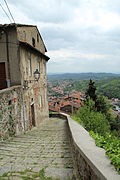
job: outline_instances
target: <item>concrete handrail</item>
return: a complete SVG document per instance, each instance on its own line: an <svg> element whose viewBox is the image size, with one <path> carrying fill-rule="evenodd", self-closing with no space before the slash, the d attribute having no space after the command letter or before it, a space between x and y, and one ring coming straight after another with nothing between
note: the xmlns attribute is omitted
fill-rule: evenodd
<svg viewBox="0 0 120 180"><path fill-rule="evenodd" d="M68 124L70 133L73 156L73 158L77 176L84 180L86 179L97 180L120 180L120 176L116 171L114 167L110 164L110 160L106 157L105 152L106 151L102 148L97 147L94 140L89 134L82 126L72 119L71 120L70 116L62 113L62 115L66 117L68 121Z"/></svg>

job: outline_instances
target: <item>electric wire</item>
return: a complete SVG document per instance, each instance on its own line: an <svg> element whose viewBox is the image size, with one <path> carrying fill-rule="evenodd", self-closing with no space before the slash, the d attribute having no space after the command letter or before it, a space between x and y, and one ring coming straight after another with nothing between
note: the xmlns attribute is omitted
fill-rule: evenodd
<svg viewBox="0 0 120 180"><path fill-rule="evenodd" d="M15 24L15 21L11 12L6 0L4 0L5 3L8 10L13 21Z"/></svg>
<svg viewBox="0 0 120 180"><path fill-rule="evenodd" d="M0 5L2 9L10 21L12 24L12 22L9 16L3 7L1 3L0 4Z"/></svg>

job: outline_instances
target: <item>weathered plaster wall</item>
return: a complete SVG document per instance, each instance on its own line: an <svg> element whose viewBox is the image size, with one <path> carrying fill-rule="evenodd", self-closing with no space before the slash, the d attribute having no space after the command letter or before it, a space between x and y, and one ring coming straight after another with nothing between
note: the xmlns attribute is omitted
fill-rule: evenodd
<svg viewBox="0 0 120 180"><path fill-rule="evenodd" d="M3 139L13 135L22 133L24 130L24 125L25 127L24 120L25 120L24 116L24 112L25 110L23 105L23 101L22 90L21 86L14 86L0 91L0 139Z"/></svg>
<svg viewBox="0 0 120 180"><path fill-rule="evenodd" d="M1 29L2 32L0 34L0 52L1 50L0 57L0 62L5 62L6 74L6 80L9 81L10 81L10 86L16 85L20 85L20 76L19 59L19 51L16 31L15 28L10 28L3 30Z"/></svg>
<svg viewBox="0 0 120 180"><path fill-rule="evenodd" d="M0 43L1 41L0 46L0 52L3 52L1 53L0 54L0 62L5 62L7 60L6 51L6 35L4 31L3 31L1 32L0 33Z"/></svg>
<svg viewBox="0 0 120 180"><path fill-rule="evenodd" d="M8 42L9 47L8 45L9 49L9 53L10 69L10 74L11 82L11 86L18 85L22 84L21 83L20 65L19 52L19 44L17 38L17 34L16 29L10 29L8 32L8 38L9 44Z"/></svg>
<svg viewBox="0 0 120 180"><path fill-rule="evenodd" d="M11 80L10 79L10 78L8 74L8 68L7 53L6 38L6 33L5 32L1 30L0 33L0 64L2 62L3 63L4 62L5 63L6 75L6 82Z"/></svg>
<svg viewBox="0 0 120 180"><path fill-rule="evenodd" d="M7 31L8 37L8 44L7 42L9 53L9 69L8 66L8 62L6 54L6 37L5 33L1 34L0 39L3 43L0 43L0 47L4 53L0 53L0 62L5 62L6 67L7 79L11 81L12 89L10 88L0 91L0 111L1 117L0 132L1 136L8 136L11 132L10 128L13 129L13 134L32 128L34 125L33 118L35 122L35 126L39 126L41 122L48 118L48 111L47 90L46 67L46 61L43 56L39 52L32 50L26 46L21 45L18 40L25 40L32 45L32 37L34 37L36 42L36 46L44 55L45 51L45 48L41 38L38 31L36 27L31 27L25 26L27 27L17 27L17 33L15 28L10 27ZM37 68L40 72L40 78L38 82L33 81L34 79L33 74ZM18 85L21 84L21 88L15 88L14 85ZM11 100L14 99L14 96L18 98L15 102ZM8 77L8 68L10 71L10 77ZM27 80L27 84L25 84L25 80ZM13 125L10 124L12 120ZM31 69L30 67L30 61L31 62ZM32 58L29 58L29 54L30 56ZM32 70L30 74L30 69Z"/></svg>
<svg viewBox="0 0 120 180"><path fill-rule="evenodd" d="M31 123L30 127L32 127L31 117L32 115L31 111L31 107L32 103L34 105L36 126L39 126L41 122L48 118L49 113L48 112L48 105L47 92L47 88L46 69L46 61L39 55L32 51L29 51L29 52L31 55L31 59L32 75L30 76L28 72L29 72L29 68L28 51L24 47L21 47L20 50L20 55L21 61L20 65L22 78L21 81L21 83L24 87L24 80L32 80L31 82L27 84L28 88L24 88L24 99L26 106L27 110L26 115L30 120ZM39 68L40 74L40 78L38 82L33 81L34 79L33 74L36 69L38 66L38 61L40 64L40 70Z"/></svg>
<svg viewBox="0 0 120 180"><path fill-rule="evenodd" d="M42 38L39 33L36 27L32 26L23 26L21 27L17 27L17 32L18 40L20 41L24 41L28 42L31 46L33 46L32 42L32 38L36 39L35 40L35 48L37 49L44 54L45 54L45 48L43 44L43 42L41 38Z"/></svg>

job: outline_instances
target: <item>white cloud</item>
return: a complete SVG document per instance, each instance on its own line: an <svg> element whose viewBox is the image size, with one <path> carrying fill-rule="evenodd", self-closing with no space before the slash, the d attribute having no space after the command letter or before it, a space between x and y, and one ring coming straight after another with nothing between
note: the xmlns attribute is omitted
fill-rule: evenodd
<svg viewBox="0 0 120 180"><path fill-rule="evenodd" d="M57 60L62 61L65 59L68 60L72 58L80 58L80 59L82 58L90 60L93 59L106 59L104 58L108 59L110 56L111 58L111 56L103 54L97 54L87 53L87 52L85 53L74 50L70 50L58 49L60 50L50 51L46 54L52 58L57 61Z"/></svg>
<svg viewBox="0 0 120 180"><path fill-rule="evenodd" d="M12 13L15 19L16 23L31 24L36 24L40 31L44 40L48 50L48 54L51 58L48 64L48 68L49 72L54 71L64 72L69 70L69 72L76 72L94 71L119 72L120 62L120 1L118 0L50 0L52 1L45 0L37 1L29 0L9 0L8 3ZM4 12L0 8L0 23L10 23ZM0 0L4 8L5 8L4 0Z"/></svg>
<svg viewBox="0 0 120 180"><path fill-rule="evenodd" d="M119 72L120 62L120 55L116 56L115 55L103 54L95 54L89 53L77 52L76 50L72 51L68 50L60 49L61 50L49 51L48 54L52 59L53 60L48 63L48 72L115 72Z"/></svg>
<svg viewBox="0 0 120 180"><path fill-rule="evenodd" d="M86 28L91 27L97 27L101 29L102 30L111 30L112 28L116 28L118 25L120 28L120 14L114 12L110 12L107 10L106 10L99 8L95 9L92 7L93 8L85 7L83 8L77 8L75 11L75 15L73 23L75 27L81 26L85 28L86 26Z"/></svg>

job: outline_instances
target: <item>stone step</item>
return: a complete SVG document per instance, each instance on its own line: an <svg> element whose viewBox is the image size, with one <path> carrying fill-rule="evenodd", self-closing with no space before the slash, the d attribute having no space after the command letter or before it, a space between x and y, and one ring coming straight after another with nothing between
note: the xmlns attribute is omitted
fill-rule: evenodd
<svg viewBox="0 0 120 180"><path fill-rule="evenodd" d="M51 176L54 178L64 179L69 179L73 178L73 166L71 153L70 148L69 140L67 123L66 120L64 120L57 118L51 118L49 119L51 120L43 122L39 128L35 128L32 130L26 133L27 134L20 135L11 139L0 143L0 178L2 178L3 174L6 173L6 177L7 179L7 174L9 171L9 179L10 177L10 172L23 173L28 169L36 173L43 169L45 170L45 175L47 176ZM18 177L18 180L20 179L20 173Z"/></svg>

